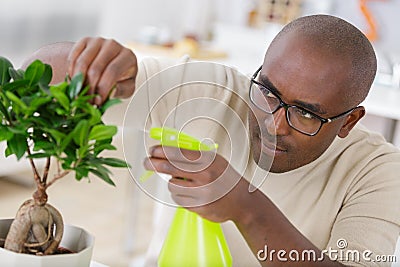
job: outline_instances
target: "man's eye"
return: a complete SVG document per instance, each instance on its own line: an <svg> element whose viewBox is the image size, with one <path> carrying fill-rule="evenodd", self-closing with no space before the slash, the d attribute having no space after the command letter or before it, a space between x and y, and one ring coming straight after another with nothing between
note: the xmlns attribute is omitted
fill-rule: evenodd
<svg viewBox="0 0 400 267"><path fill-rule="evenodd" d="M270 97L275 98L275 97L268 88L265 87L260 85L259 88L262 92L265 97Z"/></svg>
<svg viewBox="0 0 400 267"><path fill-rule="evenodd" d="M315 119L315 117L313 116L314 115L304 110L298 109L297 112L297 114L301 116L302 118L307 119Z"/></svg>

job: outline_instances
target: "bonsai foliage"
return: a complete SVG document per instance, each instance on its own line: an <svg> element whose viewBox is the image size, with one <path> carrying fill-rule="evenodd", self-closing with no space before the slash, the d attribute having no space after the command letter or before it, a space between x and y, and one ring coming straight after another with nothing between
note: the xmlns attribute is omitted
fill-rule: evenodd
<svg viewBox="0 0 400 267"><path fill-rule="evenodd" d="M24 157L29 161L32 167L32 175L37 187L32 199L25 202L21 207L11 227L5 242L5 248L18 252L42 254L52 254L57 249L63 233L63 224L61 215L56 209L47 203L46 189L55 182L72 172L78 181L92 174L114 186L108 167L127 167L127 162L114 158L101 157L100 152L117 149L112 145L112 138L117 132L117 127L103 124L102 116L108 108L119 101L115 99L108 100L102 107L96 107L89 103L94 95L87 95L89 87L83 87L83 75L79 74L74 77L56 85L50 85L52 74L51 67L37 60L30 64L25 71L14 69L11 63L7 59L0 57L0 140L7 143L5 153L7 157L13 155L19 160ZM46 163L44 169L41 174L35 164L35 160L44 158ZM50 163L56 164L54 174L50 176Z"/></svg>

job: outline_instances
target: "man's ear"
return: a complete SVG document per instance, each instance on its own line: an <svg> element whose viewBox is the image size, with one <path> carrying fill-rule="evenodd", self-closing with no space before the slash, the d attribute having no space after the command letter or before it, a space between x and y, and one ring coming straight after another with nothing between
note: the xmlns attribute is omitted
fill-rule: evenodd
<svg viewBox="0 0 400 267"><path fill-rule="evenodd" d="M352 129L365 114L365 108L362 106L360 106L355 109L348 115L347 115L345 123L344 123L339 131L338 136L342 138L345 138L349 133Z"/></svg>

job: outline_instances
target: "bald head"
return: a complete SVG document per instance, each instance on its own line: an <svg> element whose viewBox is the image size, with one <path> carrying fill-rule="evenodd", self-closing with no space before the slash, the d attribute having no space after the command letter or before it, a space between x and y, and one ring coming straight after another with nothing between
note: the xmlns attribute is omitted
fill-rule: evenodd
<svg viewBox="0 0 400 267"><path fill-rule="evenodd" d="M375 76L377 66L375 54L372 45L362 32L351 24L337 17L326 15L313 15L299 18L287 24L275 38L268 49L267 54L281 46L282 42L287 41L289 35L294 35L299 36L302 40L306 40L309 45L325 54L340 58L345 65L337 66L339 68L345 68L349 70L346 78L344 91L346 104L348 106L356 106L364 100L368 93Z"/></svg>

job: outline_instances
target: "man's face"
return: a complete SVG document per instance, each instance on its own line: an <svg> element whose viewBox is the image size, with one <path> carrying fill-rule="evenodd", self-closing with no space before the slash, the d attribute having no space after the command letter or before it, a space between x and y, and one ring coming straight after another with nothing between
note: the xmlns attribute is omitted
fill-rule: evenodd
<svg viewBox="0 0 400 267"><path fill-rule="evenodd" d="M346 105L344 90L346 90L346 76L351 65L345 59L326 53L310 42L292 32L283 37L268 50L258 79L260 83L267 81L273 86L276 94L286 103L290 105L296 105L325 118L333 117L349 109ZM272 116L252 106L253 113L249 111L249 121L251 142L253 157L260 167L268 170L269 164L267 159L273 157L273 161L270 171L277 173L286 172L307 164L318 158L330 145L346 120L346 117L324 124L316 136L308 136L290 127L286 119L284 108L280 108ZM276 149L273 148L276 141Z"/></svg>

